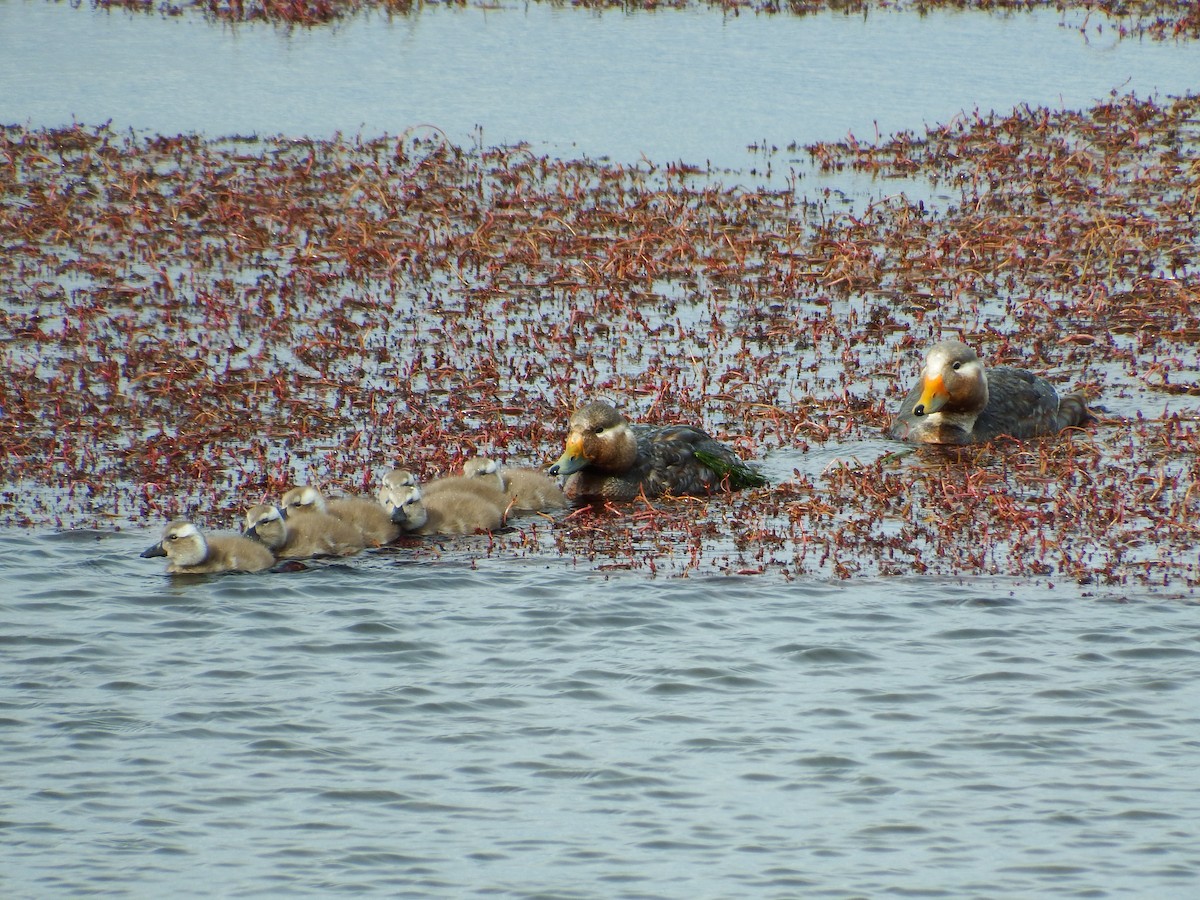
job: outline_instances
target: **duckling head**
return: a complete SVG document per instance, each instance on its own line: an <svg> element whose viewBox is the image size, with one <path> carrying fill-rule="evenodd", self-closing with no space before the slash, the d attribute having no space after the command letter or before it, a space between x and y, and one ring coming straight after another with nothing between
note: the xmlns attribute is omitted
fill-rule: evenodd
<svg viewBox="0 0 1200 900"><path fill-rule="evenodd" d="M391 515L415 494L419 497L420 492L415 478L409 471L401 469L393 469L383 475L376 496L377 500Z"/></svg>
<svg viewBox="0 0 1200 900"><path fill-rule="evenodd" d="M406 531L414 531L424 526L428 520L428 511L425 506L420 490L414 487L408 494L402 497L393 495L391 499L398 502L383 504L389 509L392 522Z"/></svg>
<svg viewBox="0 0 1200 900"><path fill-rule="evenodd" d="M417 484L416 478L409 470L396 468L390 470L384 474L381 480L381 491L386 488L396 491L406 488L415 488Z"/></svg>
<svg viewBox="0 0 1200 900"><path fill-rule="evenodd" d="M249 509L245 516L244 536L258 540L269 548L275 550L283 546L287 541L287 529L282 512L276 506L269 504L260 504Z"/></svg>
<svg viewBox="0 0 1200 900"><path fill-rule="evenodd" d="M627 422L615 408L603 402L592 402L577 410L570 419L564 454L548 469L551 475L568 476L589 466L602 471L617 473L625 472L636 462L638 453L636 438Z"/></svg>
<svg viewBox="0 0 1200 900"><path fill-rule="evenodd" d="M308 485L297 486L285 493L281 499L280 506L283 516L306 512L326 512L326 508L324 498L316 488Z"/></svg>
<svg viewBox="0 0 1200 900"><path fill-rule="evenodd" d="M507 488L501 464L494 460L484 457L475 457L465 462L463 468L463 477L484 479L484 483L488 483L486 479L494 479L499 490L503 491Z"/></svg>
<svg viewBox="0 0 1200 900"><path fill-rule="evenodd" d="M141 557L148 558L166 556L174 565L185 566L200 565L208 555L207 543L200 529L191 522L179 520L169 524L165 529L161 541L141 553Z"/></svg>
<svg viewBox="0 0 1200 900"><path fill-rule="evenodd" d="M922 374L921 393L911 412L916 416L928 416L941 412L950 413L979 414L987 405L989 397L987 379L983 364L971 348L958 341L945 341L936 345L929 351Z"/></svg>

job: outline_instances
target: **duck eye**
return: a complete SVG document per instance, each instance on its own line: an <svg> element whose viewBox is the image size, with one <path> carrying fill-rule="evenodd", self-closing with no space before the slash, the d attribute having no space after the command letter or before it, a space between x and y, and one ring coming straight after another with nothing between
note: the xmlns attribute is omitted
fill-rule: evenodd
<svg viewBox="0 0 1200 900"><path fill-rule="evenodd" d="M598 435L603 433L605 429L604 426L597 426L592 429L594 434Z"/></svg>
<svg viewBox="0 0 1200 900"><path fill-rule="evenodd" d="M959 361L955 361L952 366L953 370L957 371L961 369L962 363Z"/></svg>

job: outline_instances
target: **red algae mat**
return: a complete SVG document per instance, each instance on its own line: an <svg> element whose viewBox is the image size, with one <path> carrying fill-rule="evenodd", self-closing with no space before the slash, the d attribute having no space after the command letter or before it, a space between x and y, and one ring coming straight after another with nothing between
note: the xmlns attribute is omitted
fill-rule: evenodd
<svg viewBox="0 0 1200 900"><path fill-rule="evenodd" d="M809 147L815 166L875 175L881 198L846 209L781 191L726 187L693 170L551 159L519 146L467 152L430 131L363 141L139 136L93 127L0 129L0 328L3 332L0 523L10 527L158 527L170 516L193 515L214 529L234 528L243 510L304 478L334 491L370 492L383 469L399 464L430 478L483 451L520 465L545 465L559 454L569 411L588 399L609 398L636 421L698 423L763 465L774 484L735 495L674 499L519 520L492 538L466 538L471 552L506 558L566 558L588 568L845 577L911 574L1006 575L1109 585L1196 586L1200 503L1199 357L1200 96L1157 102L1122 96L1083 113L1024 109L888 139ZM1097 426L1052 439L947 452L909 449L880 435L931 342L953 335L969 341L990 364L1018 364L1087 394L1102 408ZM938 206L886 191L891 177L928 180ZM437 554L446 543L412 541L404 550Z"/></svg>
<svg viewBox="0 0 1200 900"><path fill-rule="evenodd" d="M1190 38L1200 37L1200 7L1192 0L1008 0L790 0L784 3L779 0L542 0L553 5L596 10L647 11L698 8L717 10L727 15L747 14L781 14L804 15L829 12L863 16L873 10L903 10L921 13L936 8L993 12L1014 12L1044 9L1080 11L1089 20L1094 13L1121 36L1148 36L1154 39ZM327 25L371 10L391 15L416 14L428 4L411 0L92 0L92 6L175 15L194 12L216 21L235 22L265 21L288 25L309 26ZM450 7L480 6L493 8L493 0L470 3L465 0L450 0L439 5Z"/></svg>

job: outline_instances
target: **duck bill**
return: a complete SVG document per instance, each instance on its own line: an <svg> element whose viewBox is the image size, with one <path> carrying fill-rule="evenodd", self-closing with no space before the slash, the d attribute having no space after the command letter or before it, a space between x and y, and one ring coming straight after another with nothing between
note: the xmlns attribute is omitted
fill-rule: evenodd
<svg viewBox="0 0 1200 900"><path fill-rule="evenodd" d="M161 542L148 548L139 555L143 558L163 557L167 555L161 543Z"/></svg>
<svg viewBox="0 0 1200 900"><path fill-rule="evenodd" d="M582 438L577 434L573 434L567 438L565 451L558 461L549 468L550 475L561 476L568 476L579 471L588 465L588 460L584 455Z"/></svg>
<svg viewBox="0 0 1200 900"><path fill-rule="evenodd" d="M925 376L922 393L913 411L918 415L930 415L938 411L948 402L949 398L942 375Z"/></svg>

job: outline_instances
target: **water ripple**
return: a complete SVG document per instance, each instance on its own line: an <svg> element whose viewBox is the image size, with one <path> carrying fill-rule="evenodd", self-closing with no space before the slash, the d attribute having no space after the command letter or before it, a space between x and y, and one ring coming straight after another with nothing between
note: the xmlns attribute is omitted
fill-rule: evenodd
<svg viewBox="0 0 1200 900"><path fill-rule="evenodd" d="M17 537L14 546L38 545L69 573L64 590L26 580L0 604L0 665L8 690L0 699L0 808L7 837L5 896L102 893L149 895L272 895L505 896L509 897L1189 895L1200 880L1200 794L1191 775L1200 756L1196 607L1097 603L1081 594L1004 582L962 585L906 579L838 585L715 579L580 578L569 569L398 565L388 560L316 568L275 579L201 579L181 584L116 557L98 569L75 565L97 542Z"/></svg>

